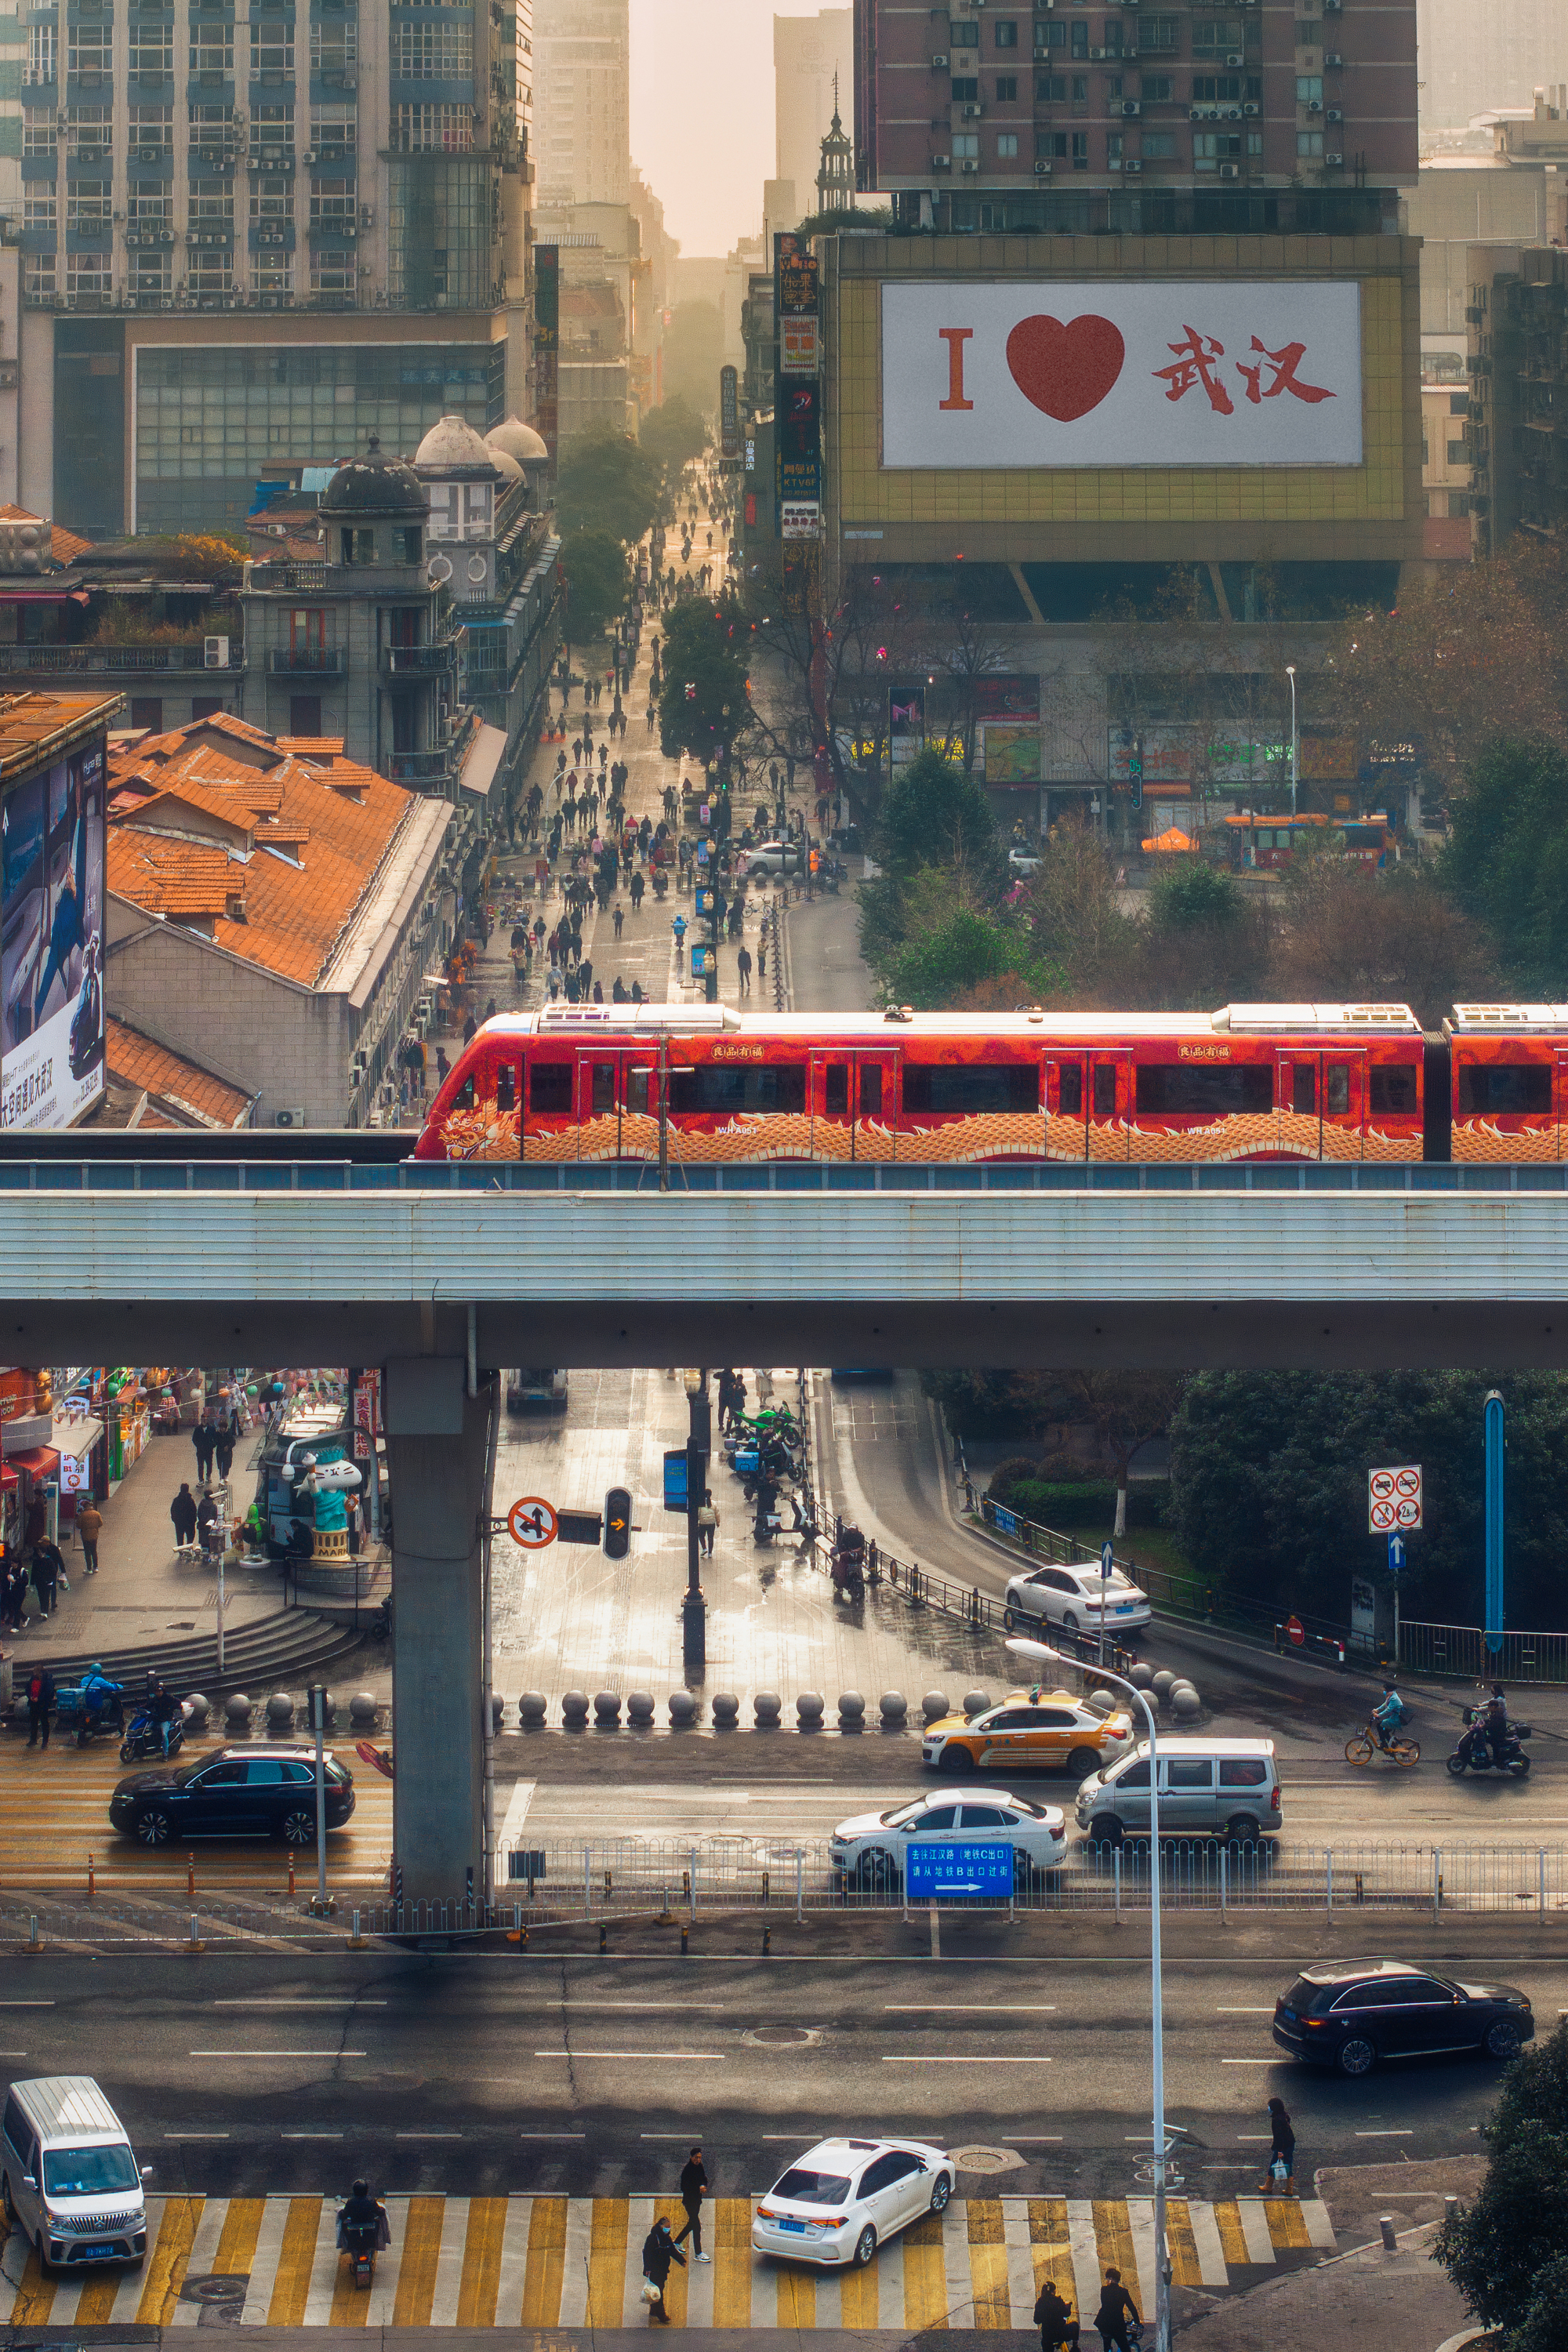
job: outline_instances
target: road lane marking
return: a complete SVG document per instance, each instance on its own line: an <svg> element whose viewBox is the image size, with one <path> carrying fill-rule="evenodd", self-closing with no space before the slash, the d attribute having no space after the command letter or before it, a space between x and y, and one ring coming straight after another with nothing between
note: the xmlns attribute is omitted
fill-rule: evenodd
<svg viewBox="0 0 1568 2352"><path fill-rule="evenodd" d="M262 1997L217 1999L211 2004L218 2010L239 2009L283 2010L300 2008L335 2008L339 2007L385 2008L389 2003L384 1999L360 1999L355 1995L329 1998L305 1997L292 1999Z"/></svg>
<svg viewBox="0 0 1568 2352"><path fill-rule="evenodd" d="M1256 2014L1273 2015L1275 2005L1216 2005L1215 2014Z"/></svg>
<svg viewBox="0 0 1568 2352"><path fill-rule="evenodd" d="M579 2060L679 2060L703 2063L720 2063L725 2053L696 2052L686 2050L658 2051L578 2051L536 2050L532 2053L536 2059L549 2059L568 2063Z"/></svg>
<svg viewBox="0 0 1568 2352"><path fill-rule="evenodd" d="M924 2003L921 2004L884 2004L884 2013L920 2014L982 2014L1056 2013L1057 2004L963 2004Z"/></svg>
<svg viewBox="0 0 1568 2352"><path fill-rule="evenodd" d="M1365 2137L1413 2136L1414 2127L1390 2127L1386 2128L1357 2130L1354 2135L1358 2138Z"/></svg>
<svg viewBox="0 0 1568 2352"><path fill-rule="evenodd" d="M1038 2055L978 2056L944 2054L939 2055L883 2055L881 2062L885 2063L1007 2065L1046 2064L1055 2063L1053 2057Z"/></svg>
<svg viewBox="0 0 1568 2352"><path fill-rule="evenodd" d="M1237 2066L1260 2066L1291 2063L1287 2058L1259 2057L1261 2058L1223 2058L1220 2062L1223 2065Z"/></svg>
<svg viewBox="0 0 1568 2352"><path fill-rule="evenodd" d="M212 2059L236 2058L240 2059L321 2059L363 2058L368 2053L361 2050L247 2050L198 2049L188 2053L193 2058Z"/></svg>

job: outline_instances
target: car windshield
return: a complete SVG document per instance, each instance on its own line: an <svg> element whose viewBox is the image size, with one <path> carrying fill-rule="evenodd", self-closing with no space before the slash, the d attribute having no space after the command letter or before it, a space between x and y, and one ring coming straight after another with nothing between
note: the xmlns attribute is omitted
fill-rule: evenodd
<svg viewBox="0 0 1568 2352"><path fill-rule="evenodd" d="M879 1818L885 1827L900 1827L921 1817L931 1803L931 1799L922 1798L902 1807L890 1810L881 1814Z"/></svg>
<svg viewBox="0 0 1568 2352"><path fill-rule="evenodd" d="M850 2189L849 2178L802 2167L793 2167L779 2179L771 2194L789 2201L825 2207L841 2203L848 2199Z"/></svg>
<svg viewBox="0 0 1568 2352"><path fill-rule="evenodd" d="M55 2197L93 2197L136 2189L140 2182L131 2150L122 2144L46 2150L44 2160L44 2188L47 2194Z"/></svg>
<svg viewBox="0 0 1568 2352"><path fill-rule="evenodd" d="M1284 2006L1300 2011L1310 2011L1323 1996L1323 1988L1304 1979L1298 1979L1283 1997Z"/></svg>

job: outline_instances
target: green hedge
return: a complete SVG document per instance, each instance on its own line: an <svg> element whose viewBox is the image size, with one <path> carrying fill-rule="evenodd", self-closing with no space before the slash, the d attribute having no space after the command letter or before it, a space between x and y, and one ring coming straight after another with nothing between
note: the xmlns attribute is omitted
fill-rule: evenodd
<svg viewBox="0 0 1568 2352"><path fill-rule="evenodd" d="M993 1499L1020 1516L1050 1528L1079 1528L1088 1523L1103 1523L1107 1534L1113 1526L1117 1495L1113 1483L1068 1483L1016 1477L1007 1479L1000 1492L994 1479L990 1489ZM1136 1486L1129 1489L1127 1517L1129 1526L1152 1527L1163 1524L1163 1488L1156 1494Z"/></svg>

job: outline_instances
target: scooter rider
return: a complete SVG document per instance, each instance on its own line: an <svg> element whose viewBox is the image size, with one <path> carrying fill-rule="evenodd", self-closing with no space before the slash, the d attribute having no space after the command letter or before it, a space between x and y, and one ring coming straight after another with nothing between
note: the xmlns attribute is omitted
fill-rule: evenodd
<svg viewBox="0 0 1568 2352"><path fill-rule="evenodd" d="M384 2204L370 2193L367 2182L362 2179L354 2182L350 2195L339 2213L337 2237L339 2247L353 2253L374 2252L390 2242L390 2231Z"/></svg>
<svg viewBox="0 0 1568 2352"><path fill-rule="evenodd" d="M1489 1744L1494 1766L1500 1770L1504 1768L1509 1740L1509 1724L1505 1693L1501 1685L1496 1684L1480 1716L1477 1728L1479 1739L1483 1744Z"/></svg>

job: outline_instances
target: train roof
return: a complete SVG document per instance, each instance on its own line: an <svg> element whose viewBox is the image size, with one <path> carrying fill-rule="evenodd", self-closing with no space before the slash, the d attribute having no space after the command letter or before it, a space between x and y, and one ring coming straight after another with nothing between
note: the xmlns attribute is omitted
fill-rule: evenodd
<svg viewBox="0 0 1568 2352"><path fill-rule="evenodd" d="M1473 1003L1455 1005L1452 1016L1444 1022L1445 1031L1451 1035L1542 1034L1568 1031L1568 1004L1510 1003Z"/></svg>
<svg viewBox="0 0 1568 2352"><path fill-rule="evenodd" d="M979 1031L994 1038L1026 1040L1046 1027L1056 1039L1111 1040L1137 1034L1158 1037L1192 1036L1194 1033L1254 1034L1312 1033L1318 1034L1387 1034L1419 1037L1422 1024L1406 1003L1243 1003L1205 1011L1144 1013L1123 1012L1058 1012L1027 1007L1010 1013L914 1013L904 1007L883 1013L742 1013L725 1004L644 1003L550 1006L530 1013L499 1014L484 1024L479 1035L494 1040L532 1037L590 1038L596 1034L643 1035L753 1035L805 1041L886 1034L891 1044L909 1032L931 1037L972 1037Z"/></svg>

